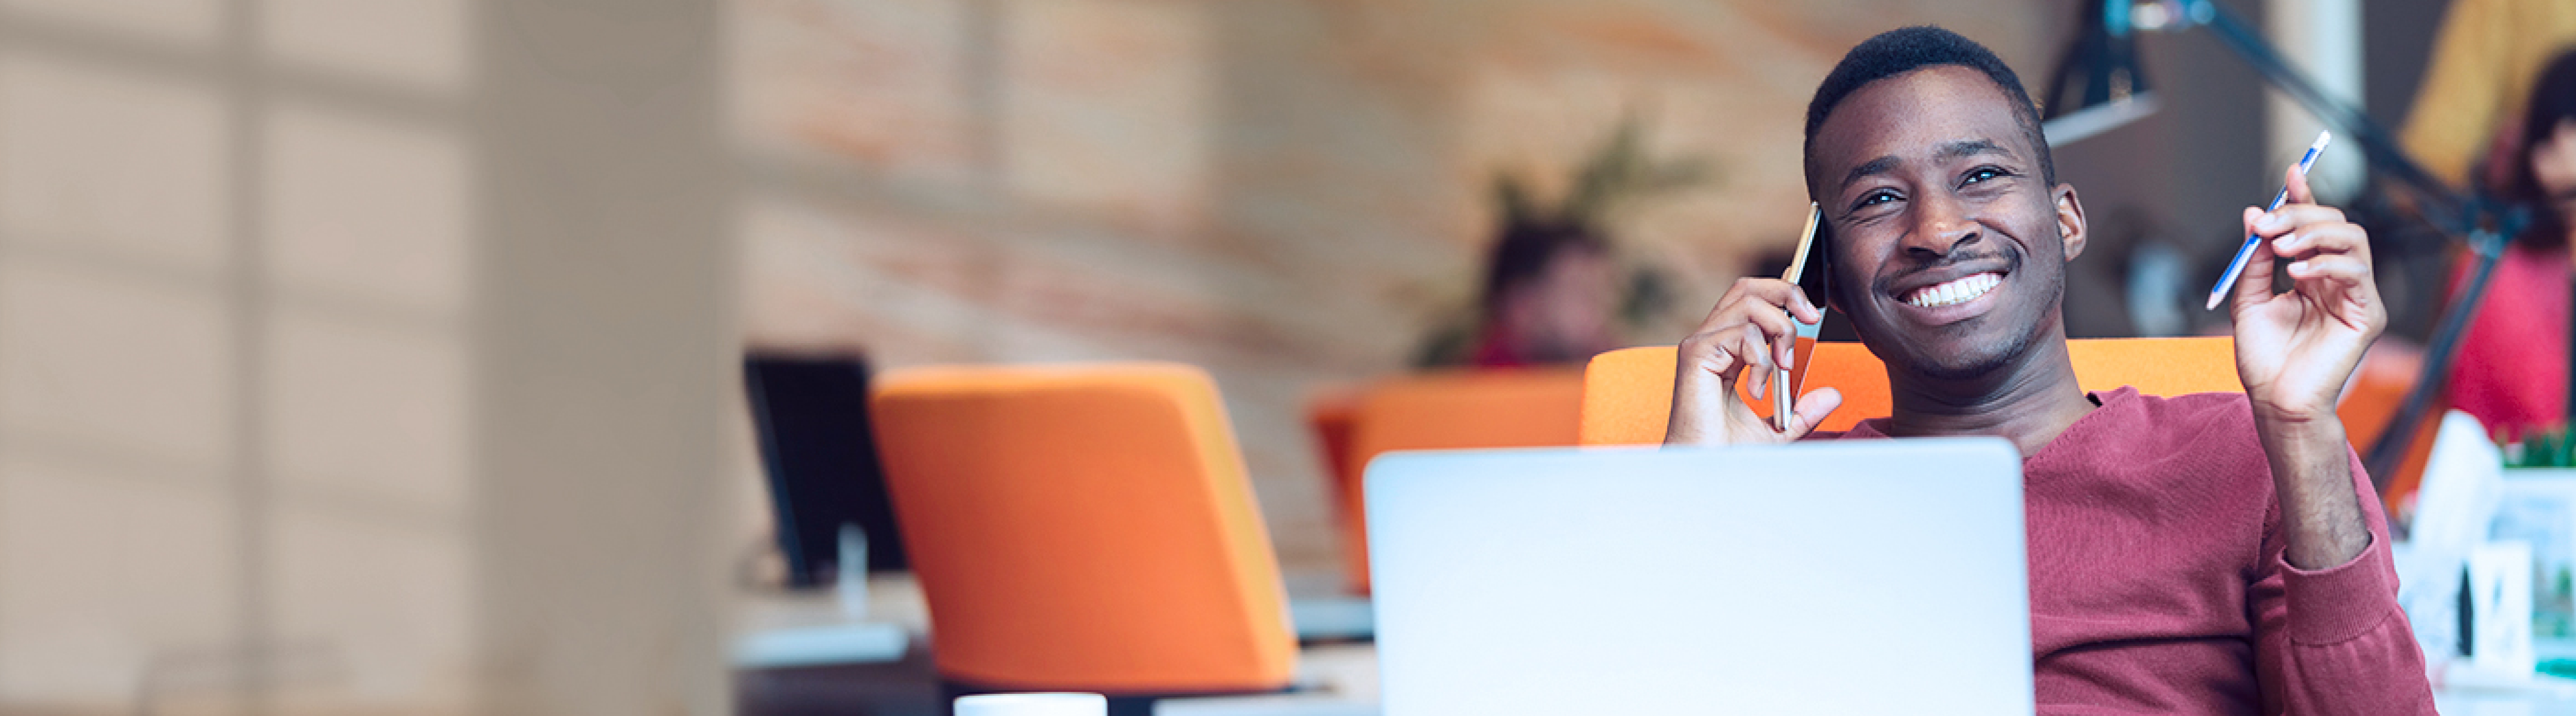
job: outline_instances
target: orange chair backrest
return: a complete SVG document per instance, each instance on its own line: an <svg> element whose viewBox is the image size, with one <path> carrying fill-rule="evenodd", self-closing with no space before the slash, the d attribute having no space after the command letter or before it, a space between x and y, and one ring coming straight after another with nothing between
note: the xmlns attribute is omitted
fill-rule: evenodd
<svg viewBox="0 0 2576 716"><path fill-rule="evenodd" d="M2361 450L2370 450L2383 436L2420 374L2423 359L2420 353L2389 349L2383 346L2371 351L2359 366L2336 410L2352 445ZM2391 475L2375 475L2383 487L2383 499L2389 515L2399 515L2418 488L2440 420L2427 418L2418 424L2416 434L2406 438L2410 445ZM2425 415L2436 418L2448 411L2447 400L2438 396Z"/></svg>
<svg viewBox="0 0 2576 716"><path fill-rule="evenodd" d="M1347 457L1336 461L1334 474L1347 583L1355 592L1366 593L1369 587L1365 514L1360 478L1370 460L1387 451L1569 446L1577 443L1584 392L1583 371L1564 369L1494 369L1445 371L1394 378L1371 386L1360 397L1351 418Z"/></svg>
<svg viewBox="0 0 2576 716"><path fill-rule="evenodd" d="M1349 463L1353 458L1352 445L1364 390L1356 387L1336 386L1318 392L1309 399L1306 416L1310 433L1322 458L1331 489L1340 490L1346 484L1353 484L1360 467Z"/></svg>
<svg viewBox="0 0 2576 716"><path fill-rule="evenodd" d="M981 686L1011 689L1065 689L1115 693L1170 693L1276 689L1289 683L1296 653L1278 568L1232 432L1211 379L1199 369L1169 363L1077 367L966 367L901 370L885 375L870 402L889 488L932 619L933 656L942 675Z"/></svg>
<svg viewBox="0 0 2576 716"><path fill-rule="evenodd" d="M2183 338L2079 339L2068 341L2069 354L2082 388L2092 392L2134 386L2146 394L2167 396L2203 392L2241 392L2230 337L2187 337ZM1596 356L1587 368L1580 443L1587 445L1657 444L1664 438L1676 366L1673 346L1623 349ZM1892 403L1884 366L1859 343L1827 342L1815 345L1799 392L1830 386L1842 392L1845 401L1818 429L1845 431L1862 419L1889 415Z"/></svg>

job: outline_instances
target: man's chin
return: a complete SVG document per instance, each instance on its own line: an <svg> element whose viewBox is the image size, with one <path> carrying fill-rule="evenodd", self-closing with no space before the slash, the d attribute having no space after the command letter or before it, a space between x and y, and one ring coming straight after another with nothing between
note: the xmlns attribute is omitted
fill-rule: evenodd
<svg viewBox="0 0 2576 716"><path fill-rule="evenodd" d="M1937 355L1918 355L1913 364L1914 371L1926 377L1943 381L1969 381L1987 377L2009 368L2017 357L2024 353L2031 341L2027 335L2018 338L1972 345L1964 350L1944 351Z"/></svg>
<svg viewBox="0 0 2576 716"><path fill-rule="evenodd" d="M2010 363L2009 356L1998 355L1986 360L1954 364L1927 361L1916 366L1918 371L1927 377L1944 381L1967 381L1986 377L2004 369Z"/></svg>

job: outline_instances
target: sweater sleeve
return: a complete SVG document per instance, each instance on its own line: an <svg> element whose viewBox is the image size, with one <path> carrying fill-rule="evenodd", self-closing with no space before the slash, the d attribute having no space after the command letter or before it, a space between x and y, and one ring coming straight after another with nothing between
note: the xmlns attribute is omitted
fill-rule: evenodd
<svg viewBox="0 0 2576 716"><path fill-rule="evenodd" d="M2312 572L2292 567L2283 557L2286 546L2276 497L2265 523L2256 581L2248 592L2248 608L2256 629L2256 666L2267 714L2435 714L2422 655L2397 600L2398 582L2390 552L2387 522L2378 499L2360 499L2371 541L2361 554L2343 564ZM2358 496L2376 495L2356 455L2350 467Z"/></svg>

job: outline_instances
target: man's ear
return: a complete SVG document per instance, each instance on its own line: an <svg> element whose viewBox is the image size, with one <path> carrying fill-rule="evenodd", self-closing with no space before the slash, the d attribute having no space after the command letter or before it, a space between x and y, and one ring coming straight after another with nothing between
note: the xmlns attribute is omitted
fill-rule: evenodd
<svg viewBox="0 0 2576 716"><path fill-rule="evenodd" d="M2071 262L2081 255L2088 239L2087 226L2080 200L2074 187L2070 184L2060 183L2053 190L2053 204L2057 226L2063 246L2064 260Z"/></svg>

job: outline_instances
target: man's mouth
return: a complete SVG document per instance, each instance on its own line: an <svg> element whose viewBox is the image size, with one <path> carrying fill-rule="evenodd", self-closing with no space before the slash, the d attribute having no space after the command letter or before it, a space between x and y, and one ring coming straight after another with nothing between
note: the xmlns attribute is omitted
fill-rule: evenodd
<svg viewBox="0 0 2576 716"><path fill-rule="evenodd" d="M1985 294L2000 284L2002 273L1989 271L1975 274L1945 282L1912 290L1900 297L1901 301L1917 307L1932 308L1967 302Z"/></svg>

